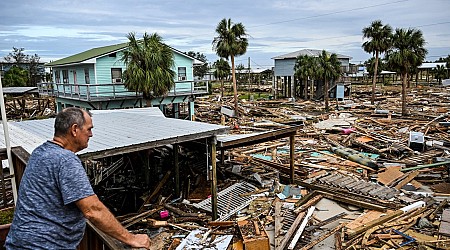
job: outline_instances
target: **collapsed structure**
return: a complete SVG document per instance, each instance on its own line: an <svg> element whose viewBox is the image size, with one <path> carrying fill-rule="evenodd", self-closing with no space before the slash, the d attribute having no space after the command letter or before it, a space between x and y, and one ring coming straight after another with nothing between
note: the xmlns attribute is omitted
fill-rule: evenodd
<svg viewBox="0 0 450 250"><path fill-rule="evenodd" d="M395 89L384 89L375 106L366 101L370 93L354 87L352 99L336 102L335 112L321 113L321 103L312 101L296 102L284 100L241 102L241 118L224 118L220 110L226 99L204 98L197 102L195 118L203 123L164 118L159 111L150 108L142 109L94 112L94 135L88 148L80 153L93 186L101 199L116 215L127 229L150 234L157 249L190 249L195 248L218 249L329 249L448 248L450 211L447 207L449 151L448 122L449 89L423 87L411 92L408 98L409 116L400 116L400 99ZM31 141L36 145L51 137L51 120L12 123L10 130L14 139L13 146L23 146L27 152L33 149ZM97 232L91 225L83 245L87 250L95 241L106 249L124 249L123 245Z"/></svg>

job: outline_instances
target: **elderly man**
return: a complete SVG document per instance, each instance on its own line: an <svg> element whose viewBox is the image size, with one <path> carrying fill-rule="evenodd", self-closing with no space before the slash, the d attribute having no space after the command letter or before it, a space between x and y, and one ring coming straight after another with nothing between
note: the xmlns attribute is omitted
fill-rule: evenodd
<svg viewBox="0 0 450 250"><path fill-rule="evenodd" d="M97 197L94 193L81 162L75 153L87 147L92 133L93 126L91 114L78 108L67 108L58 114L55 120L54 130L54 137L52 141L48 141L35 149L29 159L26 169L20 184L18 199L12 224L5 245L7 249L76 249L82 239L86 224L85 217L106 234L133 247L150 248L150 238L144 234L131 234L116 220L114 216Z"/></svg>

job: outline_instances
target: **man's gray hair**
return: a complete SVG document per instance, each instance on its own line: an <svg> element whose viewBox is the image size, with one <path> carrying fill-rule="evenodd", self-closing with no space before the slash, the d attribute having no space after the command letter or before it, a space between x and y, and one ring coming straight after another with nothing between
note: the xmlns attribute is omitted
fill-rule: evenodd
<svg viewBox="0 0 450 250"><path fill-rule="evenodd" d="M54 131L54 136L62 136L66 135L69 131L73 124L76 124L82 128L86 122L84 116L84 112L86 112L89 116L93 115L88 111L73 107L69 107L64 109L60 112L57 115L55 121L54 127L55 133Z"/></svg>

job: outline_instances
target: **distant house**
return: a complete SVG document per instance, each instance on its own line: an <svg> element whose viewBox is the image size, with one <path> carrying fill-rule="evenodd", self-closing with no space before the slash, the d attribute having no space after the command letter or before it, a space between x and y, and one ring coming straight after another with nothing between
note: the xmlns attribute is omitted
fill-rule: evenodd
<svg viewBox="0 0 450 250"><path fill-rule="evenodd" d="M311 96L318 98L323 95L322 90L322 82L315 82L315 90L306 91L307 85L297 80L294 75L294 70L296 58L301 55L306 55L315 57L319 56L322 50L306 49L305 49L274 57L274 74L273 87L275 96L282 97L297 98L295 97L305 98ZM353 57L337 54L337 58L341 63L341 71L346 72L350 69L349 62Z"/></svg>
<svg viewBox="0 0 450 250"><path fill-rule="evenodd" d="M175 49L171 48L174 55L175 87L165 96L158 97L151 100L143 100L142 93L138 93L127 90L124 86L122 75L126 69L126 65L122 60L123 51L127 49L127 43L119 44L95 48L55 61L46 64L45 66L51 68L54 83L41 85L39 90L42 95L48 93L54 95L56 99L57 111L67 107L75 106L95 110L142 107L151 106L158 106L162 111L166 111L168 104L172 109L171 116L178 117L181 105L188 110L191 118L194 112L194 104L195 96L204 94L208 92L206 81L200 82L194 81L193 68L195 65L204 63Z"/></svg>

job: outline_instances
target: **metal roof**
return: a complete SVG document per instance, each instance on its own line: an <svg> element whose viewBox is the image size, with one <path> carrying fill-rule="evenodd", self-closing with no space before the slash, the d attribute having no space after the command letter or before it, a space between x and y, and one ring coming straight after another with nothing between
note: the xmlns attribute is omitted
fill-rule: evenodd
<svg viewBox="0 0 450 250"><path fill-rule="evenodd" d="M71 56L67 57L45 64L46 67L50 67L68 65L81 63L85 62L90 59L101 57L112 53L124 50L128 47L128 42L112 45L94 48ZM198 64L202 62L201 60L198 60L190 56L185 53L180 51L165 44L164 45L168 46L171 50L179 54L194 60L194 64ZM142 40L138 40L138 42L140 41Z"/></svg>
<svg viewBox="0 0 450 250"><path fill-rule="evenodd" d="M297 130L298 130L299 126L290 127L274 130L262 132L253 133L249 134L227 135L217 137L217 147L222 150L226 149L235 148L239 147L252 145L264 142L278 139L295 135Z"/></svg>
<svg viewBox="0 0 450 250"><path fill-rule="evenodd" d="M317 57L322 53L322 50L310 49L305 49L301 50L278 56L271 58L274 59L283 59L296 58L301 55L306 55L310 56ZM336 54L338 59L353 59L351 58L353 57L340 54Z"/></svg>
<svg viewBox="0 0 450 250"><path fill-rule="evenodd" d="M6 94L22 94L30 92L37 91L38 88L36 87L4 87L3 89L3 93Z"/></svg>
<svg viewBox="0 0 450 250"><path fill-rule="evenodd" d="M77 153L82 159L91 158L100 158L108 156L132 152L165 145L201 139L220 134L226 133L229 128L225 126L204 123L164 117L161 113L158 108L146 108L142 109L132 109L108 111L93 111L93 118L94 127L93 132L93 137L89 140L89 147ZM11 146L21 146L29 153L42 143L53 138L53 132L54 118L49 119L15 122L8 122L11 141ZM0 146L4 147L4 138L2 125L0 128Z"/></svg>
<svg viewBox="0 0 450 250"><path fill-rule="evenodd" d="M433 69L437 67L439 65L444 67L446 66L446 62L436 62L438 63L434 62L436 63L423 63L417 68L422 69Z"/></svg>

